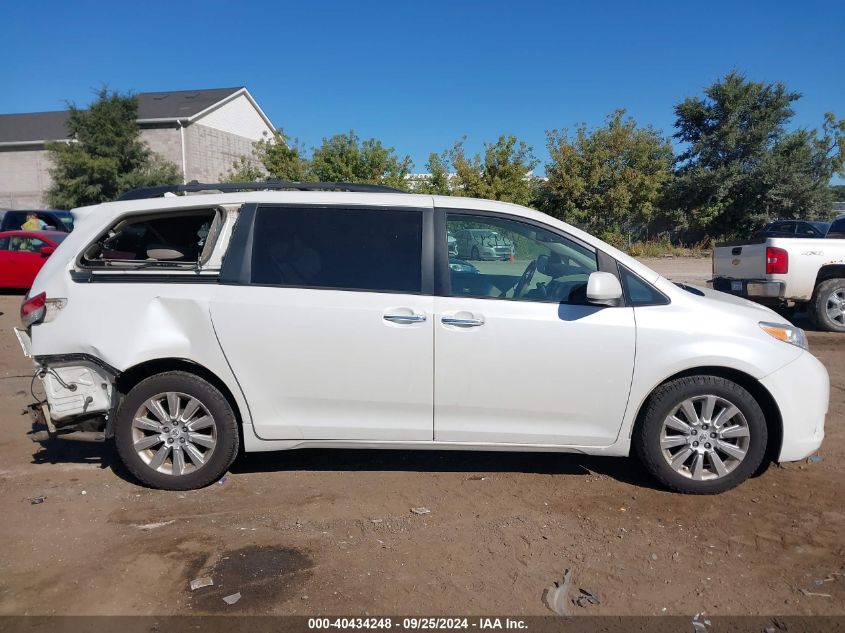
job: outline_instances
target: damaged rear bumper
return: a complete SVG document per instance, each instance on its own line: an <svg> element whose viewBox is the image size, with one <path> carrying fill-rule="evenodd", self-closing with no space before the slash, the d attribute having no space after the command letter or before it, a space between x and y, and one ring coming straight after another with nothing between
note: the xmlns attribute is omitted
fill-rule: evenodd
<svg viewBox="0 0 845 633"><path fill-rule="evenodd" d="M37 431L32 439L37 441L53 436L75 431L105 431L106 437L110 436L110 427L118 397L115 382L119 372L99 359L86 354L73 354L42 356L31 356L31 340L27 332L16 328L15 333L26 356L32 359L35 369L35 377L40 380L47 400L29 406L29 412L37 426L47 428L47 437Z"/></svg>

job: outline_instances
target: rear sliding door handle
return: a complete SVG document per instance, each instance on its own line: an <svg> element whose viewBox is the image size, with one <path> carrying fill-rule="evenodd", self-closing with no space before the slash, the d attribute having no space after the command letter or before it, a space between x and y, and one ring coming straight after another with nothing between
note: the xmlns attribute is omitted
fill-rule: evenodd
<svg viewBox="0 0 845 633"><path fill-rule="evenodd" d="M442 317L441 322L446 325L451 325L461 327L477 327L483 325L484 321L479 319L446 317Z"/></svg>
<svg viewBox="0 0 845 633"><path fill-rule="evenodd" d="M383 316L384 320L395 323L403 324L425 322L426 320L426 315L408 314L410 315L402 314L385 314Z"/></svg>

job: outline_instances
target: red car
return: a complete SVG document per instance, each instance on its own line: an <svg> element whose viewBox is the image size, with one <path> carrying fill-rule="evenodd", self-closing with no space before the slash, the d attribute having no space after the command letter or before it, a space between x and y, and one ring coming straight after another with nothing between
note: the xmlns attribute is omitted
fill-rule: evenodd
<svg viewBox="0 0 845 633"><path fill-rule="evenodd" d="M68 233L53 231L29 231L20 230L0 232L0 288L8 288L29 289L35 277L46 260L63 240L67 237Z"/></svg>

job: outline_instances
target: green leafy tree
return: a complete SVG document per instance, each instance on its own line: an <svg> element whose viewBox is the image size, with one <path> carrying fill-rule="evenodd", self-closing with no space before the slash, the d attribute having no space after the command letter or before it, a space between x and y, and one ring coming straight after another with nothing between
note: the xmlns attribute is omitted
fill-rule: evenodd
<svg viewBox="0 0 845 633"><path fill-rule="evenodd" d="M449 159L455 171L455 177L451 189L453 195L491 199L526 205L531 203L535 194L535 180L531 173L538 163L530 146L515 137L502 135L495 143L484 143L483 153L470 157L466 155L464 147L465 138L457 141L448 153Z"/></svg>
<svg viewBox="0 0 845 633"><path fill-rule="evenodd" d="M628 235L633 227L641 227L652 221L658 212L663 190L671 176L673 154L670 142L651 127L638 127L633 118L625 118L625 111L620 109L608 116L604 126L591 130L580 124L572 134L567 130L551 130L547 132L547 145L551 160L546 166L547 180L541 188L539 205L548 213L584 228L621 246L622 235Z"/></svg>
<svg viewBox="0 0 845 633"><path fill-rule="evenodd" d="M845 121L836 119L831 112L826 115L821 131L801 129L787 133L786 127L794 113L792 105L802 95L788 90L782 83L753 82L733 71L704 90L704 96L687 98L675 107L677 137L686 147L679 157L670 201L683 215L688 224L719 235L743 233L773 217L814 217L828 215L832 199L829 183L834 173L842 174L845 157Z"/></svg>
<svg viewBox="0 0 845 633"><path fill-rule="evenodd" d="M256 156L271 177L280 180L300 181L309 180L310 163L304 156L304 149L297 139L289 137L280 129L276 129L271 139L264 139L256 143Z"/></svg>
<svg viewBox="0 0 845 633"><path fill-rule="evenodd" d="M163 184L173 184L181 181L181 175L177 167L151 151L141 139L137 121L137 97L124 95L103 88L98 92L96 101L86 110L79 109L73 104L69 104L68 128L71 141L51 143L47 146L53 165L50 170L52 184L46 194L48 205L57 208L71 208L113 200L122 193L134 187Z"/></svg>
<svg viewBox="0 0 845 633"><path fill-rule="evenodd" d="M382 142L373 138L361 141L353 130L346 134L339 134L323 139L322 145L313 150L310 167L310 172L315 180L329 182L344 182L382 184L402 189L409 187L406 177L410 172L411 160L408 156L400 157L396 155L394 148L383 146Z"/></svg>
<svg viewBox="0 0 845 633"><path fill-rule="evenodd" d="M246 156L241 156L233 163L229 173L221 178L225 182L254 182L266 180L268 176L265 170L258 165L255 160Z"/></svg>
<svg viewBox="0 0 845 633"><path fill-rule="evenodd" d="M830 191L831 195L834 201L839 201L837 202L845 201L845 185L830 185Z"/></svg>
<svg viewBox="0 0 845 633"><path fill-rule="evenodd" d="M427 178L417 183L413 189L414 192L435 195L451 195L452 189L450 183L450 179L448 165L448 158L447 153L439 154L432 152L429 156L426 166L429 174Z"/></svg>
<svg viewBox="0 0 845 633"><path fill-rule="evenodd" d="M234 162L232 168L225 179L230 182L239 182L260 181L268 178L291 181L304 181L310 179L310 163L304 155L304 149L297 139L293 139L287 136L282 129L278 129L273 132L273 137L260 140L253 144L253 157L242 156Z"/></svg>

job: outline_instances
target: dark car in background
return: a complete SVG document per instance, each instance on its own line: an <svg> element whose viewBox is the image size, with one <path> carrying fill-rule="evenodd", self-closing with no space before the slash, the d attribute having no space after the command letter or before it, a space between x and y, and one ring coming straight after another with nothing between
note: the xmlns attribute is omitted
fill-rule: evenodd
<svg viewBox="0 0 845 633"><path fill-rule="evenodd" d="M835 219L830 227L826 237L830 239L845 239L845 214L841 214Z"/></svg>
<svg viewBox="0 0 845 633"><path fill-rule="evenodd" d="M57 232L68 233L73 230L73 216L69 211L63 210L0 210L0 231L20 231L27 218L31 214L35 214L45 225L43 230L55 231Z"/></svg>
<svg viewBox="0 0 845 633"><path fill-rule="evenodd" d="M830 222L805 220L777 220L766 225L752 234L751 238L764 238L775 237L782 238L786 237L801 238L824 238L831 226Z"/></svg>

